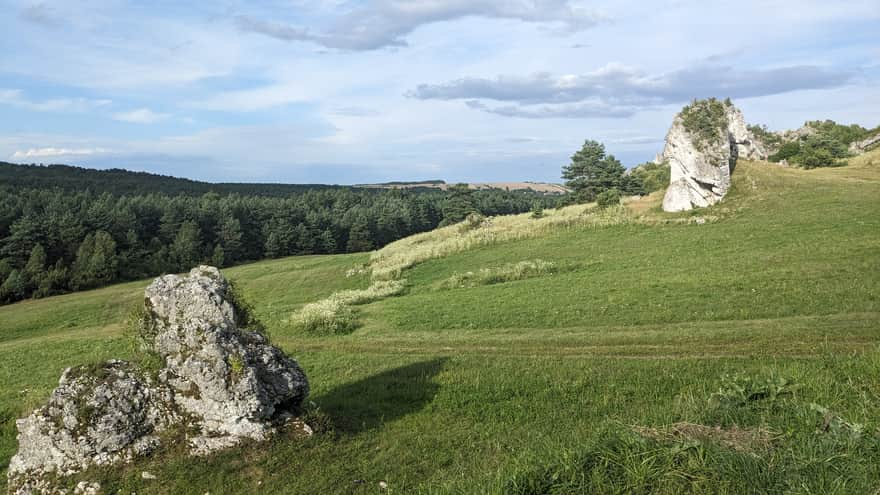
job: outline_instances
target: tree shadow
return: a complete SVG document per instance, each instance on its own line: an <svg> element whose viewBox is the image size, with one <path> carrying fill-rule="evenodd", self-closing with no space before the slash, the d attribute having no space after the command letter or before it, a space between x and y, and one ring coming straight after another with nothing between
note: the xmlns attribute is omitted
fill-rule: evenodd
<svg viewBox="0 0 880 495"><path fill-rule="evenodd" d="M393 421L420 410L432 401L440 386L432 380L442 370L447 358L437 358L392 369L358 381L340 386L314 399L315 403L332 418L334 428L341 433L356 433L378 428L389 422Z"/></svg>

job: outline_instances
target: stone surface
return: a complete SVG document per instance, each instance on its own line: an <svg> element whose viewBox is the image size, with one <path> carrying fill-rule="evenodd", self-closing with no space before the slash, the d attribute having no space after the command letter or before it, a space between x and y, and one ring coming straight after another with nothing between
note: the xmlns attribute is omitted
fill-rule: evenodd
<svg viewBox="0 0 880 495"><path fill-rule="evenodd" d="M309 390L307 379L298 364L268 342L242 309L237 307L229 284L215 267L200 266L185 276L170 275L158 278L145 291L145 313L140 322L142 343L163 365L151 374L121 360L66 369L47 403L17 423L19 450L10 462L8 474L10 494L58 493L51 480L96 466L127 462L160 447L163 433L180 425L188 431L186 439L176 437L173 441L188 441L191 454L205 454L234 445L244 439L264 440L276 427L294 418Z"/></svg>
<svg viewBox="0 0 880 495"><path fill-rule="evenodd" d="M737 148L737 157L752 160L766 160L769 155L767 148L748 128L742 112L732 104L726 107L726 114L728 125L728 131Z"/></svg>
<svg viewBox="0 0 880 495"><path fill-rule="evenodd" d="M723 105L724 117L719 119L717 127L708 139L704 136L697 136L687 129L684 123L683 111L677 114L667 135L664 150L655 161L668 162L670 166L670 184L663 199L663 209L668 212L685 211L698 207L705 207L715 204L725 196L730 187L731 176L738 158L763 159L767 158L767 151L764 146L747 127L741 111L729 102L717 102L713 104Z"/></svg>
<svg viewBox="0 0 880 495"><path fill-rule="evenodd" d="M169 275L156 279L145 291L149 314L157 328L153 348L167 363L162 375L175 391L174 400L183 410L197 418L205 434L211 436L213 443L225 443L216 438L226 436L262 439L272 429L267 420L274 415L278 406L287 409L296 409L308 393L308 382L298 364L268 342L260 333L239 327L229 293L229 285L216 268L203 266L192 270L187 277Z"/></svg>
<svg viewBox="0 0 880 495"><path fill-rule="evenodd" d="M93 465L106 465L128 460L151 451L159 444L156 434L165 429L175 417L171 407L171 395L169 390L161 385L152 383L124 361L111 361L99 366L68 368L63 374L57 387L47 403L26 418L17 421L19 449L10 462L8 474L10 479L36 477L48 471L63 475L81 471Z"/></svg>
<svg viewBox="0 0 880 495"><path fill-rule="evenodd" d="M855 154L859 154L863 153L874 146L880 145L880 132L863 140L851 143L849 147L849 152Z"/></svg>

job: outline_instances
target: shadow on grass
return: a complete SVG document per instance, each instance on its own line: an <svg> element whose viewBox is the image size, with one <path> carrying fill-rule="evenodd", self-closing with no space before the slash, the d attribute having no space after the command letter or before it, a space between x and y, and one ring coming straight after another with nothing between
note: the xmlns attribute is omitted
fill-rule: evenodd
<svg viewBox="0 0 880 495"><path fill-rule="evenodd" d="M356 433L381 427L385 424L420 410L431 401L439 389L439 385L432 380L441 371L447 358L439 358L427 361L419 362L389 370L362 380L341 386L313 400L333 419L334 428L343 433Z"/></svg>

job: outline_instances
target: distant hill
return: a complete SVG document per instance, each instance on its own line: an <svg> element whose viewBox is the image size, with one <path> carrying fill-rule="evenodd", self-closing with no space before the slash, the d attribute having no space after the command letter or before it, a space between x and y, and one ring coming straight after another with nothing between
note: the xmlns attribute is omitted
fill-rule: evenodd
<svg viewBox="0 0 880 495"><path fill-rule="evenodd" d="M565 194L571 191L566 187L559 184L540 182L526 182L500 182L478 183L468 183L469 189L480 190L489 190L494 189L512 191L529 191L546 194ZM373 184L360 184L355 187L375 189L406 189L427 190L432 189L447 190L451 185L442 180L426 180L424 181L402 182L389 182Z"/></svg>
<svg viewBox="0 0 880 495"><path fill-rule="evenodd" d="M38 188L58 188L66 190L89 190L95 192L108 192L120 195L130 195L156 193L175 195L183 194L196 196L211 192L222 194L234 193L251 196L283 196L308 190L346 188L347 186L308 184L242 183L212 183L144 172L135 172L122 169L98 170L58 164L46 165L23 165L4 162L0 162L0 186L6 185L15 187Z"/></svg>
<svg viewBox="0 0 880 495"><path fill-rule="evenodd" d="M93 192L108 192L119 195L131 195L155 193L174 195L182 194L196 196L211 192L222 194L236 194L252 196L282 196L312 190L351 188L374 189L404 189L416 191L447 190L450 184L438 179L412 182L398 181L350 186L315 184L251 183L211 183L164 175L116 169L99 170L60 164L42 165L29 165L0 162L0 186L35 188L58 188L71 191L89 190ZM547 194L564 194L570 191L562 185L538 182L493 182L489 183L470 183L470 188L476 190L500 190L532 192Z"/></svg>

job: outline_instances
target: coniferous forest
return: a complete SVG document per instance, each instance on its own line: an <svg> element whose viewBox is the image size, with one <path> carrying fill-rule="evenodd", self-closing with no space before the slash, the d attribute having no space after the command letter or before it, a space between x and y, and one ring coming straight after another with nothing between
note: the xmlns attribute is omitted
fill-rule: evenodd
<svg viewBox="0 0 880 495"><path fill-rule="evenodd" d="M472 191L464 187L452 187L448 192L363 189L353 187L270 184L214 184L119 170L99 171L63 166L24 166L0 163L0 303L98 287L119 281L137 279L184 270L203 262L222 267L249 261L295 255L367 251L406 236L462 220L470 212L493 215L525 212L536 205L552 208L560 198L527 192Z"/></svg>

